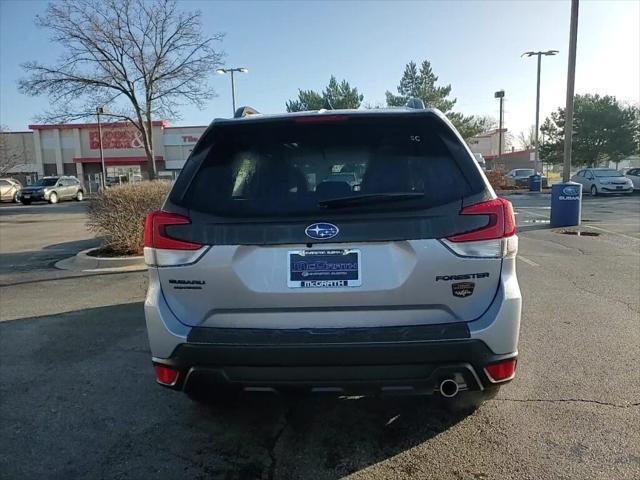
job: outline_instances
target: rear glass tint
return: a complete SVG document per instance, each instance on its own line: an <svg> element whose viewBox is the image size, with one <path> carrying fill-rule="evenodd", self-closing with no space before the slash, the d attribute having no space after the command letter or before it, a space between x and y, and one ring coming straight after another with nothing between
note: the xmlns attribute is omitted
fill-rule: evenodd
<svg viewBox="0 0 640 480"><path fill-rule="evenodd" d="M438 119L427 116L396 116L379 115L368 117L337 118L343 121L325 123L298 121L294 118L275 121L238 122L214 127L207 138L209 152L183 195L174 191L172 202L190 209L223 217L261 217L312 216L327 211L326 201L367 195L408 194L409 198L381 202L374 199L330 209L332 213L376 212L394 210L419 210L445 204L482 191L485 187L473 160L452 133Z"/></svg>

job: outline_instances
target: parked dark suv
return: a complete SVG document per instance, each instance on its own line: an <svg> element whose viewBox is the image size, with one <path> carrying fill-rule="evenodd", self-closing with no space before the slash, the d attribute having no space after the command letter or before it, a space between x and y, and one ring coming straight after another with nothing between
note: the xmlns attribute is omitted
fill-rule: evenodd
<svg viewBox="0 0 640 480"><path fill-rule="evenodd" d="M41 178L33 184L22 188L20 195L20 200L24 205L28 205L35 201L45 201L54 204L64 200L73 200L82 201L84 197L84 190L79 180L73 176L50 176Z"/></svg>
<svg viewBox="0 0 640 480"><path fill-rule="evenodd" d="M157 382L200 399L245 389L276 390L296 388L314 392L359 393L437 393L443 397L455 397L460 391L495 394L498 386L514 378L522 300L515 272L517 240L512 204L496 196L469 149L448 120L437 109L407 109L308 112L270 116L260 115L213 122L196 145L162 209L149 215L145 227L145 252L150 281L144 310ZM335 173L363 172L357 184L337 177Z"/></svg>

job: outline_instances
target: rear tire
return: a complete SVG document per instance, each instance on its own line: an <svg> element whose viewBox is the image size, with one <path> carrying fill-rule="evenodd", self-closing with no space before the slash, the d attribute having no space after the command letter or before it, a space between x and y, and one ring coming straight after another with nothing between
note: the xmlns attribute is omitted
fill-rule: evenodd
<svg viewBox="0 0 640 480"><path fill-rule="evenodd" d="M59 200L56 192L52 192L49 197L49 198L48 202L51 204L57 204Z"/></svg>
<svg viewBox="0 0 640 480"><path fill-rule="evenodd" d="M596 186L594 185L592 185L590 191L591 196L595 197L598 196L598 192Z"/></svg>
<svg viewBox="0 0 640 480"><path fill-rule="evenodd" d="M79 202L83 200L83 194L82 190L79 190L76 195L76 196L75 200Z"/></svg>
<svg viewBox="0 0 640 480"><path fill-rule="evenodd" d="M15 192L13 196L12 201L14 203L18 203L19 201L19 192Z"/></svg>

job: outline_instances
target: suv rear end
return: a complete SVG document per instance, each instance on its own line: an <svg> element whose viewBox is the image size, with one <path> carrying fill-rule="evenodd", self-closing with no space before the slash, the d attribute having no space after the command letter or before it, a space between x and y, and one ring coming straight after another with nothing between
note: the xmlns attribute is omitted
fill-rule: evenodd
<svg viewBox="0 0 640 480"><path fill-rule="evenodd" d="M484 391L514 378L522 298L514 271L517 240L511 203L497 198L469 150L448 121L437 110L398 110L380 111L340 111L252 117L214 121L197 144L161 211L150 214L145 227L145 257L149 267L150 284L144 308L157 382L174 389L212 393L241 389L272 389L295 388L342 393L434 393L452 397L462 390ZM340 173L356 180L342 181Z"/></svg>

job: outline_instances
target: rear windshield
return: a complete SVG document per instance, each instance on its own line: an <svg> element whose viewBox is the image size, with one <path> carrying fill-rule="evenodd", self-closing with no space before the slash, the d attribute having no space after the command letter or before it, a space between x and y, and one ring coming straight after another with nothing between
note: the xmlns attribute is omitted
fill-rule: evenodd
<svg viewBox="0 0 640 480"><path fill-rule="evenodd" d="M266 122L241 122L214 127L205 140L211 147L184 195L174 192L170 201L187 208L224 217L267 217L302 216L332 213L376 212L394 210L418 210L446 204L483 190L485 186L474 162L457 139L439 119L426 116L391 116L372 118L335 117L335 121L321 122L309 121L312 117ZM331 202L337 199L358 200L353 202Z"/></svg>

